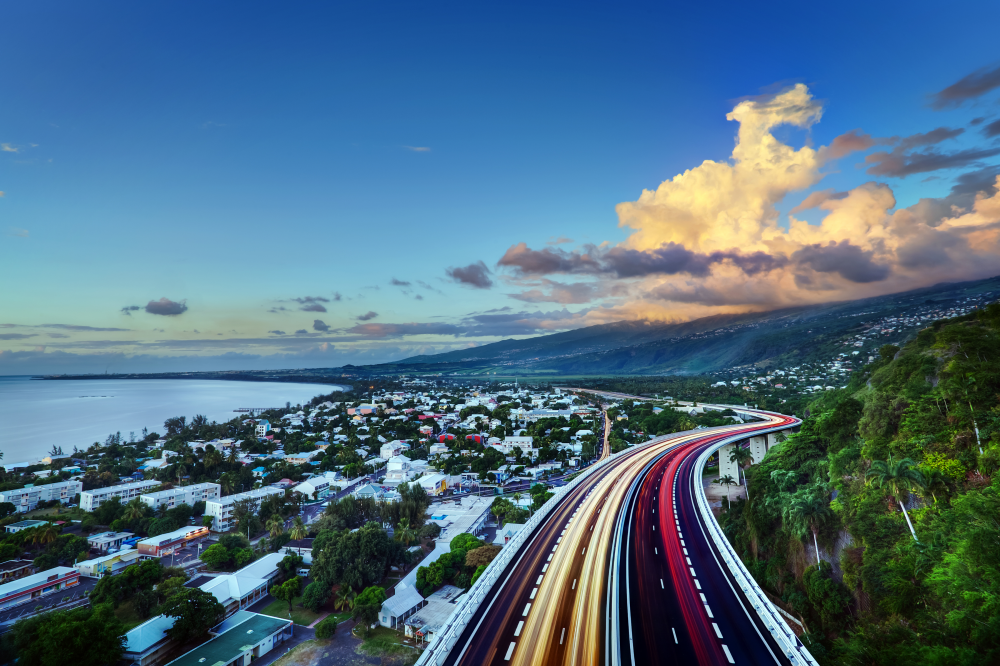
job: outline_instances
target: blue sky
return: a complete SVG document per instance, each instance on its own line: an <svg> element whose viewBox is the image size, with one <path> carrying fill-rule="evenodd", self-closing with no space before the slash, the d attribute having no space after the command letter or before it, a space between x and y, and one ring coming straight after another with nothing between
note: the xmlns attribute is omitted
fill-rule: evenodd
<svg viewBox="0 0 1000 666"><path fill-rule="evenodd" d="M42 2L1 9L0 75L0 373L320 366L378 361L628 318L684 319L705 314L898 291L928 280L971 278L1000 273L990 207L974 210L974 191L957 203L966 216L954 224L922 218L921 234L960 228L936 245L956 248L931 271L916 269L903 211L923 198L945 203L962 173L988 183L998 141L983 130L1000 116L993 79L1000 5L984 2L946 9L938 3L841 3L833 7L772 2L767 9L747 5L523 3L489 7L466 3L163 4ZM709 160L732 164L738 123L726 118L743 99L756 119L765 107L797 84L804 84L814 109L807 119L767 126L778 143L819 150L806 183L758 185L781 193L761 210L745 211L787 231L789 212L812 192L833 189L832 203L795 213L818 230L792 240L716 226L720 217L743 217L738 201L677 212L689 198L678 185L640 215L647 227L622 227L616 207ZM961 134L910 149L939 156L979 150L980 158L952 160L960 166L903 175L867 173L864 157L940 127ZM667 247L705 259L699 270L668 265L636 276L606 256L600 267L571 263L615 248L651 256ZM742 253L776 258L743 300L714 297L740 275ZM855 128L872 138L861 148L834 158L820 149ZM837 216L866 219L881 209L881 233L860 242ZM518 244L572 261L542 268L507 250ZM932 96L971 75L987 90L947 99ZM478 287L447 272L483 261ZM877 204L867 181L890 188L896 206ZM954 260L969 244L981 253L970 266ZM674 212L669 220L651 220L664 203ZM864 262L852 273L837 262Z"/></svg>

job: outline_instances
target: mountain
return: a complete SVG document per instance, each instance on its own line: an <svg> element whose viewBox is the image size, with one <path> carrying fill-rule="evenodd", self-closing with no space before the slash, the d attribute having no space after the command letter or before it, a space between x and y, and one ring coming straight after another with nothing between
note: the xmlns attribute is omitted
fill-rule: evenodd
<svg viewBox="0 0 1000 666"><path fill-rule="evenodd" d="M646 321L624 321L520 340L506 340L470 349L407 358L397 362L363 367L374 373L515 374L625 375L634 374L700 374L743 365L765 366L830 358L848 337L858 335L890 319L907 320L892 326L883 343L905 341L929 320L920 317L941 318L959 303L969 307L995 300L1000 294L1000 276L978 281L944 284L886 296L762 312L711 316L682 323L668 324Z"/></svg>

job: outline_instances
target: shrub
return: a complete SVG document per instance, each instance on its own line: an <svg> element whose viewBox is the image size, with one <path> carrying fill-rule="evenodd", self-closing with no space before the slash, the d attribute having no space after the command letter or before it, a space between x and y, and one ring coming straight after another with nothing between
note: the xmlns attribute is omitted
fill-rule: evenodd
<svg viewBox="0 0 1000 666"><path fill-rule="evenodd" d="M315 636L319 639L332 639L335 635L338 623L332 615L325 618L320 622L317 625L315 629Z"/></svg>

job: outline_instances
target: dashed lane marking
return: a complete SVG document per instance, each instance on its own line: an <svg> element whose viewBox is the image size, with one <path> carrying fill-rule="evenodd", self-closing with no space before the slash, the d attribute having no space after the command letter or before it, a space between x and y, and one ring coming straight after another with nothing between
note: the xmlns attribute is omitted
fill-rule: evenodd
<svg viewBox="0 0 1000 666"><path fill-rule="evenodd" d="M565 626L562 630L561 636L560 639L560 645L564 644L563 643L566 631L566 630Z"/></svg>
<svg viewBox="0 0 1000 666"><path fill-rule="evenodd" d="M714 616L709 606L706 603L705 608L709 618L714 619Z"/></svg>
<svg viewBox="0 0 1000 666"><path fill-rule="evenodd" d="M662 578L660 579L661 585L661 589L665 589L664 583Z"/></svg>
<svg viewBox="0 0 1000 666"><path fill-rule="evenodd" d="M735 664L735 661L727 645L723 644L722 647L729 663L731 664Z"/></svg>
<svg viewBox="0 0 1000 666"><path fill-rule="evenodd" d="M516 646L516 642L511 642L508 648L504 659L505 661L509 661L514 650Z"/></svg>
<svg viewBox="0 0 1000 666"><path fill-rule="evenodd" d="M519 637L519 636L524 625L524 621L522 620L523 621L519 621L514 633L515 637Z"/></svg>
<svg viewBox="0 0 1000 666"><path fill-rule="evenodd" d="M712 625L715 631L719 639L723 638L721 631L716 623L713 622Z"/></svg>
<svg viewBox="0 0 1000 666"><path fill-rule="evenodd" d="M675 628L672 627L672 631L675 642L675 644L679 644Z"/></svg>
<svg viewBox="0 0 1000 666"><path fill-rule="evenodd" d="M700 585L700 583L696 578L694 582L698 590L702 589Z"/></svg>
<svg viewBox="0 0 1000 666"><path fill-rule="evenodd" d="M534 599L537 593L538 589L536 586L532 591L529 598L532 600Z"/></svg>
<svg viewBox="0 0 1000 666"><path fill-rule="evenodd" d="M577 579L574 579L572 584L572 588L571 589L575 590L575 586L577 581Z"/></svg>
<svg viewBox="0 0 1000 666"><path fill-rule="evenodd" d="M536 585L540 585L543 579L543 575L539 575L536 582Z"/></svg>
<svg viewBox="0 0 1000 666"><path fill-rule="evenodd" d="M527 616L530 610L532 604L530 603L531 602L527 603L525 608L523 612L523 616Z"/></svg>

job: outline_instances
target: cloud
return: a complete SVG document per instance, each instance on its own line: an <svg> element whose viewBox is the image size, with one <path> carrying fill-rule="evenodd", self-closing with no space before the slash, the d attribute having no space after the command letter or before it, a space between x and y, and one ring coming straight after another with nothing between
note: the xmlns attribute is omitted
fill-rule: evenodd
<svg viewBox="0 0 1000 666"><path fill-rule="evenodd" d="M463 329L459 325L444 323L428 323L412 322L414 323L390 324L370 323L356 325L344 331L345 333L371 339L393 338L414 335L448 335L457 336L463 334Z"/></svg>
<svg viewBox="0 0 1000 666"><path fill-rule="evenodd" d="M14 237L27 238L29 237L29 231L25 229L11 227L9 231L9 235ZM0 196L2 196L2 192L0 192Z"/></svg>
<svg viewBox="0 0 1000 666"><path fill-rule="evenodd" d="M866 157L866 163L874 164L867 169L867 173L880 176L901 177L918 173L924 173L944 169L950 169L963 167L975 164L986 158L1000 154L1000 148L981 149L972 148L949 153L943 153L935 151L929 151L921 153L895 153L877 152Z"/></svg>
<svg viewBox="0 0 1000 666"><path fill-rule="evenodd" d="M150 300L145 307L145 311L150 314L168 316L175 316L184 313L188 308L185 301L176 302L163 297L157 301Z"/></svg>
<svg viewBox="0 0 1000 666"><path fill-rule="evenodd" d="M355 318L359 321L368 321L377 317L378 315L375 311L370 311L366 313Z"/></svg>
<svg viewBox="0 0 1000 666"><path fill-rule="evenodd" d="M299 310L309 312L318 312L323 313L327 312L327 308L321 304L330 302L330 299L323 297L317 297L307 296L305 297L289 299L292 301L300 304ZM339 300L339 295L338 293L336 300Z"/></svg>
<svg viewBox="0 0 1000 666"><path fill-rule="evenodd" d="M852 244L847 240L843 240L838 243L831 241L827 245L817 244L809 245L795 252L792 256L792 260L817 272L835 272L849 281L857 283L865 283L883 280L890 274L890 267L873 262L872 258L874 253Z"/></svg>
<svg viewBox="0 0 1000 666"><path fill-rule="evenodd" d="M567 237L563 236L556 237L551 237L546 241L546 245L553 246L569 243L573 243L573 240Z"/></svg>
<svg viewBox="0 0 1000 666"><path fill-rule="evenodd" d="M557 273L593 273L599 270L597 262L587 254L567 251L559 248L545 248L541 250L534 250L528 247L526 243L520 242L510 247L500 259L498 265L514 269L518 275L543 275Z"/></svg>
<svg viewBox="0 0 1000 666"><path fill-rule="evenodd" d="M130 306L126 306L121 309L121 313L130 316L133 311L137 311L142 309L141 306L132 305Z"/></svg>
<svg viewBox="0 0 1000 666"><path fill-rule="evenodd" d="M411 286L411 282L400 280L393 277L389 283L394 286L407 287Z"/></svg>
<svg viewBox="0 0 1000 666"><path fill-rule="evenodd" d="M119 332L130 331L131 329L108 327L94 327L82 325L54 324L44 324L37 327L42 328L48 328L81 332Z"/></svg>
<svg viewBox="0 0 1000 666"><path fill-rule="evenodd" d="M1000 65L995 68L984 67L964 77L957 82L932 95L931 100L931 107L937 110L960 106L965 102L978 97L1000 86Z"/></svg>
<svg viewBox="0 0 1000 666"><path fill-rule="evenodd" d="M868 134L863 134L857 129L837 136L827 149L828 156L832 159L837 159L853 152L863 151L873 147L879 141L874 139Z"/></svg>
<svg viewBox="0 0 1000 666"><path fill-rule="evenodd" d="M313 323L313 328L315 331L326 332L330 331L330 327L324 322L322 320L316 319Z"/></svg>
<svg viewBox="0 0 1000 666"><path fill-rule="evenodd" d="M8 333L2 333L0 336L0 340L20 340L35 337L37 337L37 334L30 334Z"/></svg>
<svg viewBox="0 0 1000 666"><path fill-rule="evenodd" d="M0 143L0 152L20 153L20 148L13 146L9 143Z"/></svg>
<svg viewBox="0 0 1000 666"><path fill-rule="evenodd" d="M294 334L298 336L302 336L309 335L309 332L305 329L300 329L294 332Z"/></svg>
<svg viewBox="0 0 1000 666"><path fill-rule="evenodd" d="M454 267L446 269L446 274L453 280L461 284L465 284L480 289L488 289L494 285L493 281L490 277L490 271L482 261L478 261L464 267Z"/></svg>
<svg viewBox="0 0 1000 666"><path fill-rule="evenodd" d="M511 294L511 298L530 303L545 303L576 304L589 303L601 295L601 285L585 282L570 283L568 284L546 279L542 281L545 289L530 289L520 293Z"/></svg>
<svg viewBox="0 0 1000 666"><path fill-rule="evenodd" d="M1000 136L1000 118L990 123L983 127L981 131L986 137L990 138Z"/></svg>
<svg viewBox="0 0 1000 666"><path fill-rule="evenodd" d="M848 192L838 192L832 189L811 192L801 203L793 208L789 213L794 214L806 210L817 208L825 202L829 200L843 199L847 196Z"/></svg>
<svg viewBox="0 0 1000 666"><path fill-rule="evenodd" d="M282 336L286 335L286 332L281 330L270 330L272 331L268 331L268 333L278 336Z"/></svg>
<svg viewBox="0 0 1000 666"><path fill-rule="evenodd" d="M431 148L423 146L412 146L404 145L403 148L410 151L415 152L431 152Z"/></svg>

